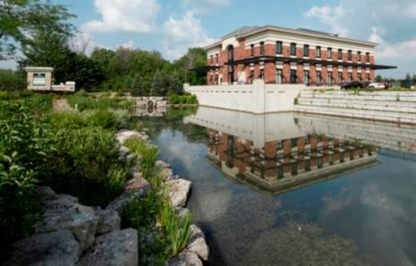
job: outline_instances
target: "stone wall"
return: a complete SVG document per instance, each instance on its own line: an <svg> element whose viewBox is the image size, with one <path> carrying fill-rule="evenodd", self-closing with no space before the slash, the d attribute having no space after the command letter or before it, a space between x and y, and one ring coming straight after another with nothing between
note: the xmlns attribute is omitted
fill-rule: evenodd
<svg viewBox="0 0 416 266"><path fill-rule="evenodd" d="M329 91L322 91L304 90L297 99L298 104L294 107L295 111L302 112L356 118L404 123L416 124L416 92L396 91L382 91L366 92L344 91L339 90Z"/></svg>

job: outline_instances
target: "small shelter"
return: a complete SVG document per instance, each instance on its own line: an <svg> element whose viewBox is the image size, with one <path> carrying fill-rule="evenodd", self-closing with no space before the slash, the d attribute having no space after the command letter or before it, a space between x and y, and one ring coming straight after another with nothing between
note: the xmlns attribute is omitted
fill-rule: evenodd
<svg viewBox="0 0 416 266"><path fill-rule="evenodd" d="M53 68L49 67L26 67L25 69L27 73L28 90L41 91L49 91L60 92L58 91L67 92L75 92L75 82L71 81L67 81L67 82L56 85L52 84L52 76Z"/></svg>

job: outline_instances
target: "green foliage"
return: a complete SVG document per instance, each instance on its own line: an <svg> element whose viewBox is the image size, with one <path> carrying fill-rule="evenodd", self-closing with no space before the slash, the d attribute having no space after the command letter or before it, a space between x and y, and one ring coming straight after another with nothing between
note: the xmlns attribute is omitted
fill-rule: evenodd
<svg viewBox="0 0 416 266"><path fill-rule="evenodd" d="M113 111L112 111L105 109L98 109L87 116L87 124L91 126L98 126L107 129L117 129L119 121Z"/></svg>
<svg viewBox="0 0 416 266"><path fill-rule="evenodd" d="M33 95L24 99L24 104L33 114L37 115L41 115L46 112L52 110L53 106L52 99L53 101L53 96L49 94L33 94Z"/></svg>
<svg viewBox="0 0 416 266"><path fill-rule="evenodd" d="M153 170L159 151L157 147L153 145L151 145L142 140L136 139L130 139L123 144L133 152L141 156L140 168L143 174L146 178L153 176Z"/></svg>
<svg viewBox="0 0 416 266"><path fill-rule="evenodd" d="M192 218L190 214L186 214L183 218L177 216L174 211L169 204L166 204L162 210L159 218L165 235L167 237L169 245L169 253L171 256L175 256L184 249L189 238L191 234L190 227L192 223Z"/></svg>
<svg viewBox="0 0 416 266"><path fill-rule="evenodd" d="M33 232L33 225L40 219L41 213L40 200L34 195L33 190L34 185L38 183L44 171L42 167L46 160L46 154L50 148L48 144L48 125L34 119L27 108L17 104L12 104L5 102L0 104L0 216L0 237L1 241L0 252L0 257L6 256L10 249L11 243L29 235Z"/></svg>
<svg viewBox="0 0 416 266"><path fill-rule="evenodd" d="M27 85L25 77L23 73L21 72L17 72L12 70L8 70L0 69L0 91L5 90L13 91L16 90L21 90L26 89Z"/></svg>
<svg viewBox="0 0 416 266"><path fill-rule="evenodd" d="M8 91L0 91L0 101L9 100L13 99L14 98L13 94L12 94Z"/></svg>
<svg viewBox="0 0 416 266"><path fill-rule="evenodd" d="M189 104L198 104L197 98L195 95L187 94L184 95L170 94L168 98L169 105L170 104L176 104L180 105Z"/></svg>

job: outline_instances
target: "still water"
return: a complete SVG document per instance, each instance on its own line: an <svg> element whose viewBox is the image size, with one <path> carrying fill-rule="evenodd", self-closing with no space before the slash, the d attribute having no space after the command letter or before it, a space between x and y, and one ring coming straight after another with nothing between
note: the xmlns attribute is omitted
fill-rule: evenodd
<svg viewBox="0 0 416 266"><path fill-rule="evenodd" d="M192 191L188 204L195 221L205 232L211 251L209 265L416 265L416 127L366 121L293 113L258 115L200 107L196 110L171 110L157 117L140 117L144 125L150 128L153 141L161 148L161 159L171 164L175 173L193 182Z"/></svg>

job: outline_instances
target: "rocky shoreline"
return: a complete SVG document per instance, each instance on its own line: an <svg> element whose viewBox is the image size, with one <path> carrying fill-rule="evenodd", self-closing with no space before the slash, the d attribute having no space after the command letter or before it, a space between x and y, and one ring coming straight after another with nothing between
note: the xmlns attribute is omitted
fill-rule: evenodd
<svg viewBox="0 0 416 266"><path fill-rule="evenodd" d="M129 228L121 230L121 214L123 210L135 197L141 199L149 190L151 185L143 176L138 165L136 155L131 153L123 144L128 139L135 138L148 141L149 137L145 133L124 130L116 134L117 139L121 146L119 151L122 158L128 161L135 160L130 170L131 178L126 184L124 193L113 201L103 210L98 207L90 207L79 204L78 199L69 195L57 194L49 187L38 187L37 192L43 199L45 210L43 220L36 225L35 234L28 238L19 241L14 244L15 250L11 258L5 265L101 265L122 265L131 266L139 264L139 243L137 230ZM157 161L155 166L162 174L169 193L170 204L178 216L191 212L186 207L187 200L193 183L174 175L170 166L162 161ZM207 261L209 254L209 249L206 243L204 234L196 225L191 224L191 235L184 250L177 256L169 260L167 265L177 266L194 265L203 265L202 260Z"/></svg>

